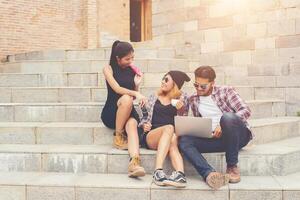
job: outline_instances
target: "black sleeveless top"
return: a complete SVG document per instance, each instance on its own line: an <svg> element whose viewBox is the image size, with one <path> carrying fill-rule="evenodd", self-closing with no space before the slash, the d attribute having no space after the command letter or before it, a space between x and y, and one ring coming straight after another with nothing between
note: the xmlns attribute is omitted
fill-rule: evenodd
<svg viewBox="0 0 300 200"><path fill-rule="evenodd" d="M174 125L174 118L177 114L177 109L173 106L171 104L167 105L163 105L158 98L157 101L156 101L153 109L152 124L152 128L150 129L154 129L165 125L171 124L169 125Z"/></svg>
<svg viewBox="0 0 300 200"><path fill-rule="evenodd" d="M101 118L103 122L107 127L115 129L116 113L118 108L117 106L117 102L122 95L116 93L106 81L107 91L108 92L107 99L101 114ZM120 86L130 90L134 90L135 89L135 85L134 80L135 74L133 70L130 67L122 68L118 66L114 66L116 67L112 67L113 72L113 76ZM136 111L133 106L133 108L130 116L134 118L138 121L139 121L139 117Z"/></svg>

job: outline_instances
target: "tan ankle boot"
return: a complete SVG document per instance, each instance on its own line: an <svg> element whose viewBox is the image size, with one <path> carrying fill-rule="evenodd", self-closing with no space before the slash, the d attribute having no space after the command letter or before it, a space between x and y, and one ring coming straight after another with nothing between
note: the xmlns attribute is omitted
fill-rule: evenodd
<svg viewBox="0 0 300 200"><path fill-rule="evenodd" d="M113 143L115 148L123 150L127 150L128 148L128 143L126 133L124 131L120 132L119 131L115 131L115 135L113 141Z"/></svg>
<svg viewBox="0 0 300 200"><path fill-rule="evenodd" d="M206 183L212 188L215 190L216 190L223 186L228 184L229 180L229 176L228 174L224 174L217 172L212 172L207 176L206 181Z"/></svg>
<svg viewBox="0 0 300 200"><path fill-rule="evenodd" d="M227 167L226 173L230 174L229 175L229 182L232 183L237 183L241 181L241 177L239 168L236 166L232 166L234 167Z"/></svg>
<svg viewBox="0 0 300 200"><path fill-rule="evenodd" d="M141 167L140 162L141 164L140 158L136 156L132 158L129 164L128 169L128 176L131 177L140 177L145 176L145 171L143 167Z"/></svg>

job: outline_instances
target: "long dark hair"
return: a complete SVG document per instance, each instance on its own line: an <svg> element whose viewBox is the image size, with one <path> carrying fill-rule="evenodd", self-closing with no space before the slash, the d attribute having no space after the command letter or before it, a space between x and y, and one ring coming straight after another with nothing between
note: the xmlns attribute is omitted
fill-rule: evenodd
<svg viewBox="0 0 300 200"><path fill-rule="evenodd" d="M134 50L131 44L127 42L123 42L118 40L113 43L111 52L110 61L110 66L114 68L114 67L118 66L117 59L116 57L120 58L120 59L124 57L130 53L135 51Z"/></svg>

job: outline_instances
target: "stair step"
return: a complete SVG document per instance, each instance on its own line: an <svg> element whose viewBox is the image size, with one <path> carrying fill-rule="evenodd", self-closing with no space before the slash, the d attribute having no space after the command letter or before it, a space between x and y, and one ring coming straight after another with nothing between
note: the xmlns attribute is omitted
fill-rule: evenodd
<svg viewBox="0 0 300 200"><path fill-rule="evenodd" d="M100 122L100 116L104 103L102 102L59 103L37 103L0 103L0 121L5 122L72 122ZM284 101L280 100L249 100L251 101L246 101L252 111L252 119L280 116L285 116L285 105Z"/></svg>
<svg viewBox="0 0 300 200"><path fill-rule="evenodd" d="M77 72L49 73L1 73L0 76L0 87L67 87L105 87L105 80L101 71L98 73ZM280 77L274 76L256 76L250 77L244 76L238 79L234 77L226 76L219 74L216 80L217 84L224 85L250 86L258 88L272 88L276 89L276 87L298 87L299 85L297 81L295 83L289 82L284 83L281 79L290 80L300 80L300 76L295 76ZM141 86L146 87L160 87L162 77L164 76L167 71L162 72L149 72L145 73L142 81ZM192 87L194 81L191 81L185 85L191 87ZM189 77L194 77L193 72L188 72Z"/></svg>
<svg viewBox="0 0 300 200"><path fill-rule="evenodd" d="M111 49L110 47L108 48L103 48L87 50L88 49L76 50L54 50L40 51L36 51L24 53L17 54L8 56L8 62L23 61L29 60L34 61L44 60L51 61L58 61L81 60L85 60L106 59L110 59ZM135 57L138 58L175 58L175 50L171 48L135 48Z"/></svg>
<svg viewBox="0 0 300 200"><path fill-rule="evenodd" d="M38 173L27 172L25 173L14 172L12 173L0 173L0 196L4 199L25 199L29 200L50 199L81 200L103 199L112 200L138 199L143 200L156 200L169 199L180 200L189 199L202 200L206 199L229 200L248 200L250 196L253 199L285 199L294 200L299 199L299 192L300 188L299 184L300 178L300 174L298 173L287 176L277 177L266 176L262 177L260 176L250 177L244 176L239 184L230 184L215 191L210 188L199 177L187 177L187 187L183 189L175 189L171 187L159 187L151 182L152 178L150 175L137 179L128 178L127 175L113 174L84 174L74 175L76 174Z"/></svg>
<svg viewBox="0 0 300 200"><path fill-rule="evenodd" d="M43 103L50 102L48 103L63 102L104 102L107 97L107 91L106 87L4 87L0 89L0 93L1 97L0 102L3 103L30 103L32 102ZM255 91L259 92L261 88L256 88L245 86L236 86L235 88L244 100L252 100L257 99L255 96ZM148 96L155 93L158 89L158 87L141 87L140 89L142 94ZM183 91L189 94L193 94L195 91L194 87L187 86L183 88ZM277 99L283 99L284 90L282 90L273 95ZM257 97L263 96L258 94ZM272 92L267 92L269 95ZM271 88L266 88L267 90Z"/></svg>
<svg viewBox="0 0 300 200"><path fill-rule="evenodd" d="M2 144L0 147L0 171L33 171L83 173L127 173L128 151L122 151L112 148L111 145L8 145ZM271 143L258 145L250 145L241 151L239 157L239 164L242 174L254 176L263 175L286 175L300 171L300 160L298 159L300 155L300 146L299 148L300 137L297 137ZM147 173L152 173L155 167L155 163L156 151L141 149L141 154L142 164ZM224 153L211 153L209 154L204 154L205 158L219 171L224 171L226 165ZM193 175L198 174L190 164L185 161L185 170L188 175ZM170 173L171 169L170 161L167 159L165 164L167 173ZM124 162L124 166L119 164ZM293 162L293 166L289 164Z"/></svg>
<svg viewBox="0 0 300 200"><path fill-rule="evenodd" d="M96 86L86 87L81 86L77 87L4 87L0 88L0 93L1 97L0 102L5 103L20 103L41 102L39 103L48 102L98 102L105 101L107 96L107 90L105 86L101 86L97 87ZM284 88L253 87L249 86L233 86L236 90L244 100L254 100L265 99L269 98L281 100L285 100L285 94L286 92ZM143 86L140 87L141 93L147 96L155 93L158 89L158 87L147 87ZM195 93L195 88L189 85L182 88L183 91L189 94Z"/></svg>
<svg viewBox="0 0 300 200"><path fill-rule="evenodd" d="M2 64L1 66L3 73L47 73L80 72L92 73L101 72L103 68L109 64L109 59L95 59L91 60L84 60L62 61L53 61L49 60L41 61L31 61L11 62ZM166 72L172 69L184 70L188 72L192 72L202 64L199 60L177 59L161 59L163 58L155 59L148 58L146 59L135 59L134 62L143 72Z"/></svg>
<svg viewBox="0 0 300 200"><path fill-rule="evenodd" d="M85 145L93 144L98 145L112 145L113 130L107 128L101 123L97 122L93 123L73 122L56 123L54 122L50 123L42 122L2 122L0 125L0 144L62 144ZM292 137L300 136L300 118L296 117L277 117L275 118L253 119L249 121L251 128L255 135L255 137L251 143L254 144L262 144Z"/></svg>

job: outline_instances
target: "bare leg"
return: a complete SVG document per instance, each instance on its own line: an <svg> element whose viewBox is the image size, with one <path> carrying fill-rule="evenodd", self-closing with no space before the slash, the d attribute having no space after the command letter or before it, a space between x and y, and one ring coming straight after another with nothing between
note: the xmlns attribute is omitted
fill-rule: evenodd
<svg viewBox="0 0 300 200"><path fill-rule="evenodd" d="M128 141L128 151L131 158L135 156L139 156L139 140L137 128L138 125L136 120L134 118L131 118L127 121L126 125L125 129L126 129Z"/></svg>
<svg viewBox="0 0 300 200"><path fill-rule="evenodd" d="M174 127L171 125L167 125L160 127L149 132L146 139L147 141L147 143L150 149L157 150L156 165L156 169L158 169L163 168L163 164L167 155L169 151L170 146L172 137L174 133Z"/></svg>
<svg viewBox="0 0 300 200"><path fill-rule="evenodd" d="M174 134L172 138L172 140L169 151L169 155L172 163L172 165L176 171L180 171L184 173L184 168L183 159L178 148L178 139L176 135Z"/></svg>
<svg viewBox="0 0 300 200"><path fill-rule="evenodd" d="M133 103L133 99L131 96L127 95L123 95L117 102L118 108L116 116L116 132L122 132L126 123L127 122L129 117L132 110Z"/></svg>

